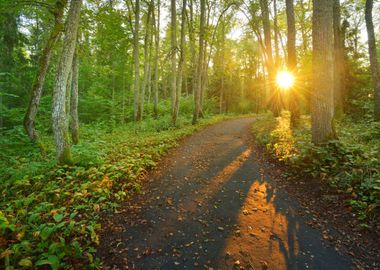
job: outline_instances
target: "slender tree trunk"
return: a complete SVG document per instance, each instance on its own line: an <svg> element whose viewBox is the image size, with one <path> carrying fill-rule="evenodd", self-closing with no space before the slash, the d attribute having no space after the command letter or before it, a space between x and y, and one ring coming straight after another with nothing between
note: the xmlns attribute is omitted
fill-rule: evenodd
<svg viewBox="0 0 380 270"><path fill-rule="evenodd" d="M194 23L193 4L193 0L190 0L189 11L190 15L189 26L189 39L190 45L191 61L192 65L191 66L191 81L192 83L191 86L193 96L195 94L196 82L196 73L197 75L196 66L196 53L195 46L194 27Z"/></svg>
<svg viewBox="0 0 380 270"><path fill-rule="evenodd" d="M57 0L55 5L54 14L55 18L53 27L45 47L43 50L39 60L38 67L38 71L34 83L32 87L31 96L28 107L27 111L24 118L24 127L26 132L30 139L34 142L37 140L37 135L35 127L35 122L39 104L42 95L43 87L49 64L53 48L57 41L59 37L63 27L62 21L64 13L64 9L67 3L67 0Z"/></svg>
<svg viewBox="0 0 380 270"><path fill-rule="evenodd" d="M73 144L78 144L79 142L79 127L78 106L78 94L79 90L78 83L78 54L79 53L75 52L73 60L72 69L72 76L71 99L70 114L71 120L70 124L71 134Z"/></svg>
<svg viewBox="0 0 380 270"><path fill-rule="evenodd" d="M53 103L52 112L53 130L56 148L58 162L63 164L71 162L71 154L69 141L67 116L65 110L66 90L66 86L69 74L72 67L73 58L75 50L78 29L80 17L80 12L82 4L81 0L71 1L70 8L68 14L65 32L65 36L62 53L59 61L53 94Z"/></svg>
<svg viewBox="0 0 380 270"><path fill-rule="evenodd" d="M170 4L171 10L171 97L172 107L171 105L172 113L172 122L175 126L177 119L177 113L179 105L179 100L180 96L178 95L177 94L177 61L176 57L177 49L177 37L176 33L177 31L177 27L176 20L177 22L176 7L176 0L171 0L171 6Z"/></svg>
<svg viewBox="0 0 380 270"><path fill-rule="evenodd" d="M220 93L219 108L219 112L221 115L224 111L223 109L224 99L224 91L225 93L224 86L224 79L225 63L224 54L225 34L225 27L224 16L222 19L222 28L221 55L221 86Z"/></svg>
<svg viewBox="0 0 380 270"><path fill-rule="evenodd" d="M158 68L159 50L160 32L159 34L160 28L160 0L158 0L157 7L157 23L155 31L155 52L154 73L154 82L153 86L154 98L154 117L157 118L158 116L158 88L159 72ZM154 17L154 13L153 11L153 15ZM153 20L154 22L154 18L153 16Z"/></svg>
<svg viewBox="0 0 380 270"><path fill-rule="evenodd" d="M136 0L135 3L135 19L134 26L133 43L133 47L134 69L134 120L137 121L140 119L140 77L139 56L139 39L140 17L140 0Z"/></svg>
<svg viewBox="0 0 380 270"><path fill-rule="evenodd" d="M294 74L296 74L297 67L296 48L296 30L295 26L294 7L294 0L286 0L287 27L288 29L287 43L288 61L287 65L289 70ZM294 87L289 92L290 96L289 101L291 116L291 123L294 127L298 124L300 116L299 107L299 98L295 88Z"/></svg>
<svg viewBox="0 0 380 270"><path fill-rule="evenodd" d="M334 0L333 13L334 40L334 55L335 59L334 64L334 97L335 113L343 113L342 87L342 67L344 60L344 48L342 48L342 41L341 21L340 4L340 0Z"/></svg>
<svg viewBox="0 0 380 270"><path fill-rule="evenodd" d="M197 67L197 77L195 93L194 97L195 99L195 106L193 118L193 124L197 124L199 116L201 107L201 98L202 78L203 56L204 33L205 19L205 5L206 0L200 0L201 11L200 16L200 23L199 44L198 62Z"/></svg>
<svg viewBox="0 0 380 270"><path fill-rule="evenodd" d="M277 1L275 0L273 0L274 18L274 36L275 54L275 65L277 69L280 61L279 50L279 32L278 27L277 10Z"/></svg>
<svg viewBox="0 0 380 270"><path fill-rule="evenodd" d="M312 23L313 47L313 64L312 81L313 89L311 99L312 136L313 143L318 144L323 143L335 137L335 134L333 126L334 108L334 58L333 54L334 50L333 21L333 1L329 0L313 0L313 19Z"/></svg>
<svg viewBox="0 0 380 270"><path fill-rule="evenodd" d="M142 120L143 115L144 111L144 105L146 89L148 86L150 64L149 57L150 59L149 50L150 46L151 24L150 20L151 18L151 14L153 7L153 3L152 1L149 5L146 20L145 34L144 41L144 75L142 85L140 100L139 105L139 110L138 121Z"/></svg>
<svg viewBox="0 0 380 270"><path fill-rule="evenodd" d="M374 112L374 118L376 121L380 121L380 77L377 57L376 42L374 30L372 14L373 6L373 0L366 0L365 11L365 17L368 39L368 47L370 63L372 76L372 80L374 92L375 105Z"/></svg>
<svg viewBox="0 0 380 270"><path fill-rule="evenodd" d="M262 20L264 32L264 39L267 63L267 69L269 81L270 97L269 103L271 107L271 109L275 116L278 116L280 112L280 106L279 102L280 102L278 90L274 87L273 83L275 74L274 73L274 66L272 53L271 34L269 15L268 4L268 0L260 0L260 4L262 15Z"/></svg>
<svg viewBox="0 0 380 270"><path fill-rule="evenodd" d="M175 115L176 119L175 120L177 119L179 111L179 99L181 95L183 78L184 74L184 66L186 54L185 53L185 34L186 14L186 8L187 2L188 1L184 0L182 2L181 23L181 30L180 51L180 56L178 70L178 76L177 95L178 103L176 107Z"/></svg>

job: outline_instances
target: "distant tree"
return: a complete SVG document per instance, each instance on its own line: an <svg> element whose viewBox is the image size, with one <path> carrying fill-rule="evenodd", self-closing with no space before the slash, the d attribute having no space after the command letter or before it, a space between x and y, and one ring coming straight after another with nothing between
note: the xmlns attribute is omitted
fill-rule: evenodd
<svg viewBox="0 0 380 270"><path fill-rule="evenodd" d="M294 6L294 0L286 0L286 4L287 26L287 46L288 58L287 65L289 70L294 73L297 73L297 68L296 45L296 29L295 25ZM290 99L291 123L294 127L298 124L300 116L299 107L299 101L298 94L294 87L290 91Z"/></svg>
<svg viewBox="0 0 380 270"><path fill-rule="evenodd" d="M334 53L333 16L333 1L329 0L313 0L313 19L312 23L313 51L312 57L313 57L312 83L311 104L312 134L312 139L313 143L318 144L323 143L336 137L333 125L334 111Z"/></svg>
<svg viewBox="0 0 380 270"><path fill-rule="evenodd" d="M34 142L37 140L37 133L35 127L35 123L39 105L42 94L45 79L49 66L50 59L53 51L54 46L58 39L63 28L62 20L64 15L64 10L68 0L57 0L55 6L53 10L54 20L54 24L51 30L50 35L43 50L39 59L38 68L36 76L32 88L31 95L27 111L24 117L24 127L26 132L30 139Z"/></svg>
<svg viewBox="0 0 380 270"><path fill-rule="evenodd" d="M195 102L193 118L193 124L197 124L201 109L201 96L202 82L203 56L204 36L205 32L206 2L206 0L200 0L200 7L201 5L200 14L200 18L199 39L199 46L198 55L197 70L196 87L194 92L194 102Z"/></svg>
<svg viewBox="0 0 380 270"><path fill-rule="evenodd" d="M68 131L68 122L66 108L65 104L66 100L66 91L69 74L72 68L73 59L76 45L78 28L79 27L80 13L82 4L82 0L72 0L70 6L66 22L65 35L62 52L59 60L53 94L52 118L53 124L53 130L57 155L58 162L62 164L71 163L71 155Z"/></svg>
<svg viewBox="0 0 380 270"><path fill-rule="evenodd" d="M176 58L177 50L177 34L176 36L177 28L177 23L176 6L176 2L175 0L171 0L170 10L171 10L171 45L171 49L170 53L171 57L171 75L170 73L171 81L171 98L172 120L173 124L175 124L177 120L178 115L179 103L180 96L177 93L177 56Z"/></svg>
<svg viewBox="0 0 380 270"><path fill-rule="evenodd" d="M136 0L135 3L135 13L134 11L135 17L133 33L133 43L134 75L134 120L136 121L140 119L140 85L140 77L139 56L139 39L140 17L140 0Z"/></svg>
<svg viewBox="0 0 380 270"><path fill-rule="evenodd" d="M366 0L365 11L365 18L368 37L368 47L371 70L373 87L374 91L374 96L375 102L374 117L376 121L380 121L380 77L377 57L376 42L374 30L372 14L373 6L373 0Z"/></svg>
<svg viewBox="0 0 380 270"><path fill-rule="evenodd" d="M78 73L78 56L77 49L74 55L72 66L72 72L71 70L72 76L71 98L70 101L70 124L71 136L73 144L78 144L79 142L79 127L78 106L78 91L79 93L78 78L79 74Z"/></svg>

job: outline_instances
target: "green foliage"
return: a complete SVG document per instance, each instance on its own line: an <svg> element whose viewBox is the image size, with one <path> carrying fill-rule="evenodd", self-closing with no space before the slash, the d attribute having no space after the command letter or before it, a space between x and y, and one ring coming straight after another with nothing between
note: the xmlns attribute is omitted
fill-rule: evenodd
<svg viewBox="0 0 380 270"><path fill-rule="evenodd" d="M124 200L141 191L140 180L148 169L154 167L160 156L177 144L177 140L195 131L202 126L214 123L227 118L222 116L203 120L198 126L187 125L191 120L180 119L178 127L172 127L170 116L156 121L151 119L114 128L110 132L107 124L89 125L82 127L82 142L72 148L75 164L68 166L59 166L55 164L51 137L42 136L47 152L41 155L39 147L30 143L19 127L7 131L6 136L1 137L2 149L0 163L0 267L5 269L24 268L32 268L48 266L52 269L68 269L74 265L79 269L98 267L99 261L93 258L99 239L97 234L100 229L98 222L100 211L114 209Z"/></svg>
<svg viewBox="0 0 380 270"><path fill-rule="evenodd" d="M280 117L276 118L269 114L259 116L253 127L253 131L259 143L265 146L270 153L277 159L283 162L290 167L292 172L296 172L304 176L318 177L324 181L328 181L331 186L344 190L351 195L352 199L348 202L359 214L360 220L372 216L380 215L380 161L379 157L380 141L380 124L375 122L357 123L346 119L338 123L337 128L339 141L331 141L323 145L315 145L311 143L310 126L310 121L309 117L303 117L301 125L291 131L289 123L289 113L283 113Z"/></svg>

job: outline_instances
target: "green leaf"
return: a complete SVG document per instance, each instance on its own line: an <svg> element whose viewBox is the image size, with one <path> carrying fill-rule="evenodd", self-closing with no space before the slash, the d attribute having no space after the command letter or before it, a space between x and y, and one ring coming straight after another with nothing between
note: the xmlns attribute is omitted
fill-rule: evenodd
<svg viewBox="0 0 380 270"><path fill-rule="evenodd" d="M49 255L47 259L43 259L36 262L35 266L50 265L52 269L53 270L58 270L59 266L59 259L58 257L54 255Z"/></svg>
<svg viewBox="0 0 380 270"><path fill-rule="evenodd" d="M32 267L33 265L32 261L28 258L24 258L19 261L19 265L23 267Z"/></svg>

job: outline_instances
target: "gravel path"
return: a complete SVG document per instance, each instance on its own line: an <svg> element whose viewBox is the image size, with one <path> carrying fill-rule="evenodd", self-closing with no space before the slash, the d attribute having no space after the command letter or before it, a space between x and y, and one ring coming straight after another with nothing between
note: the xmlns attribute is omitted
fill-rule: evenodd
<svg viewBox="0 0 380 270"><path fill-rule="evenodd" d="M254 121L251 117L223 122L207 128L187 138L161 161L157 169L148 174L147 181L144 185L144 194L125 204L119 212L107 217L104 223L98 255L104 262L103 269L335 269L354 269L350 258L339 253L324 238L323 233L305 224L305 217L298 215L299 207L295 200L284 191L277 189L267 172L271 169L257 159L257 153L250 143L250 127Z"/></svg>

